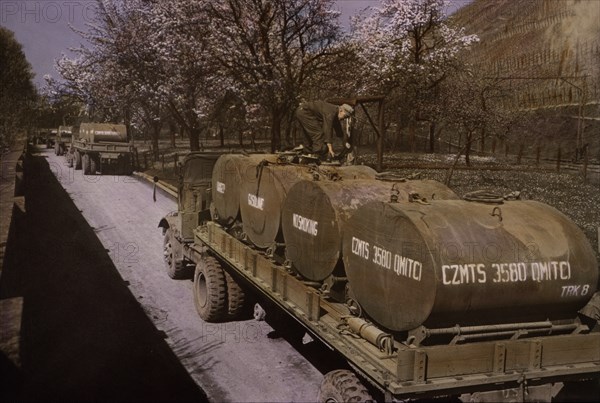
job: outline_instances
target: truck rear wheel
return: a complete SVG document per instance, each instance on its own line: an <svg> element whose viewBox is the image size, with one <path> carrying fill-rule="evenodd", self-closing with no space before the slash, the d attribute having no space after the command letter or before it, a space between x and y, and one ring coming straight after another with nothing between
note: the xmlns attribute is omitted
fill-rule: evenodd
<svg viewBox="0 0 600 403"><path fill-rule="evenodd" d="M83 174L85 175L89 175L91 172L91 165L90 158L89 154L84 154L82 157L82 166Z"/></svg>
<svg viewBox="0 0 600 403"><path fill-rule="evenodd" d="M319 392L318 401L331 403L336 402L359 402L374 401L374 399L354 373L348 370L335 370L326 374L320 388Z"/></svg>
<svg viewBox="0 0 600 403"><path fill-rule="evenodd" d="M198 314L204 321L211 322L221 321L227 318L228 308L226 298L227 294L226 285L225 273L216 259L209 256L204 256L198 263L195 270L193 291L194 295L194 301Z"/></svg>
<svg viewBox="0 0 600 403"><path fill-rule="evenodd" d="M236 282L230 274L224 271L226 282L227 295L228 311L228 315L230 319L239 318L244 311L246 307L246 296L244 291L240 285Z"/></svg>
<svg viewBox="0 0 600 403"><path fill-rule="evenodd" d="M181 279L186 277L189 273L180 253L178 253L181 245L179 245L178 241L175 239L171 229L167 229L165 233L163 242L164 260L168 276L173 279Z"/></svg>
<svg viewBox="0 0 600 403"><path fill-rule="evenodd" d="M78 170L82 168L82 160L80 152L76 150L73 155L73 165L75 170Z"/></svg>
<svg viewBox="0 0 600 403"><path fill-rule="evenodd" d="M91 156L90 159L90 174L94 175L97 173L98 169L97 157Z"/></svg>

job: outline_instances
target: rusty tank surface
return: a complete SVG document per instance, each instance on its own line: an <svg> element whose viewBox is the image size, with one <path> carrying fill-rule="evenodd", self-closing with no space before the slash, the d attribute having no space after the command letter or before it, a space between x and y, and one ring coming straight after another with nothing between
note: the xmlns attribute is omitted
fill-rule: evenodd
<svg viewBox="0 0 600 403"><path fill-rule="evenodd" d="M300 180L308 180L331 181L349 179L365 179L374 178L376 171L366 166L346 166L342 167L281 164L266 164L256 171L256 176L251 180L247 180L242 183L240 195L240 210L244 232L252 243L260 248L271 248L275 243L284 241L281 234L281 216L285 199L290 188Z"/></svg>
<svg viewBox="0 0 600 403"><path fill-rule="evenodd" d="M343 277L344 273L341 263L343 230L346 222L359 207L371 201L387 201L391 199L408 201L414 195L433 197L441 199L458 199L457 195L444 184L431 180L421 180L397 182L368 179L358 180L324 181L300 181L291 187L284 202L282 218L282 230L286 246L285 253L293 268L304 277L313 281L321 281L333 274Z"/></svg>
<svg viewBox="0 0 600 403"><path fill-rule="evenodd" d="M114 142L123 143L128 141L126 126L122 124L102 123L82 123L79 128L79 139L84 140L90 143L107 142Z"/></svg>
<svg viewBox="0 0 600 403"><path fill-rule="evenodd" d="M572 318L596 291L598 280L598 264L593 250L581 230L559 211L547 205L532 201L509 201L502 204L489 204L460 200L438 200L428 204L372 202L359 208L346 225L343 243L344 264L349 283L357 301L368 315L378 324L393 331L404 331L414 329L421 325L429 327L476 325Z"/></svg>
<svg viewBox="0 0 600 403"><path fill-rule="evenodd" d="M242 182L251 181L256 181L256 171L258 166L263 160L272 163L276 163L278 155L272 154L222 154L217 161L213 170L212 183L213 219L223 225L229 226L238 218L240 209L240 190Z"/></svg>

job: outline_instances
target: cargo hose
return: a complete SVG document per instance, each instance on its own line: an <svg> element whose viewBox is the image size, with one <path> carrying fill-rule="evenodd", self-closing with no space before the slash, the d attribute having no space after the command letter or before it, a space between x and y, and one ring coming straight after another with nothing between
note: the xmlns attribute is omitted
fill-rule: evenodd
<svg viewBox="0 0 600 403"><path fill-rule="evenodd" d="M476 190L478 191L473 191L465 194L463 197L464 200L476 202L496 204L502 204L504 201L504 197L496 193L486 190Z"/></svg>

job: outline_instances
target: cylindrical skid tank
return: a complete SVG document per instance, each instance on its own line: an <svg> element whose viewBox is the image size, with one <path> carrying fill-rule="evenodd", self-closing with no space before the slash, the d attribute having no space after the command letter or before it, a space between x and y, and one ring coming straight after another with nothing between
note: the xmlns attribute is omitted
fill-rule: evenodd
<svg viewBox="0 0 600 403"><path fill-rule="evenodd" d="M408 201L410 193L417 193L422 197L430 198L434 194L437 199L458 199L457 195L445 185L433 180L420 180L401 182L391 182L369 179L362 180L320 181L300 181L291 187L284 203L282 217L282 229L286 247L286 258L292 262L294 269L309 280L320 281L334 273L342 254L342 235L345 223L359 207L370 201L390 201L391 196L395 196L400 200ZM344 275L341 271L338 275Z"/></svg>
<svg viewBox="0 0 600 403"><path fill-rule="evenodd" d="M122 124L96 123L81 123L79 130L79 139L87 141L91 143L104 142L121 142L119 143L127 142L127 133L126 126Z"/></svg>
<svg viewBox="0 0 600 403"><path fill-rule="evenodd" d="M593 250L581 230L559 211L542 203L531 201L512 201L497 205L457 200L439 200L429 204L372 202L360 207L346 224L343 243L344 262L348 280L357 300L372 319L383 327L395 331L405 331L419 326L436 327L459 325L476 325L570 318L589 300L596 289L598 278L598 266Z"/></svg>
<svg viewBox="0 0 600 403"><path fill-rule="evenodd" d="M279 236L283 203L290 188L300 180L311 180L316 177L320 181L327 181L331 178L350 179L366 179L375 177L376 171L366 166L326 167L317 167L302 165L278 164L264 165L254 180L246 180L242 183L240 195L240 209L244 231L252 243L261 248L268 248L278 241L282 241Z"/></svg>
<svg viewBox="0 0 600 403"><path fill-rule="evenodd" d="M251 154L247 155L239 154L223 154L217 160L213 169L212 182L212 198L214 210L214 215L213 219L223 225L230 225L238 218L240 207L240 190L243 181L256 182L256 177L257 167L263 160L274 164L277 160L277 155L273 154Z"/></svg>

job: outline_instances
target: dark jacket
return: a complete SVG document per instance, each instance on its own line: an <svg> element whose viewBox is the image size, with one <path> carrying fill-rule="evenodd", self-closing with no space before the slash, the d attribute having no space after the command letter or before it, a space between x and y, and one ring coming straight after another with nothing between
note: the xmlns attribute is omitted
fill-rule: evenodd
<svg viewBox="0 0 600 403"><path fill-rule="evenodd" d="M339 106L322 101L313 101L302 103L299 108L308 113L314 119L318 121L323 137L323 141L326 143L332 143L333 137L333 131L335 131L338 137L343 137L343 131L338 116Z"/></svg>

